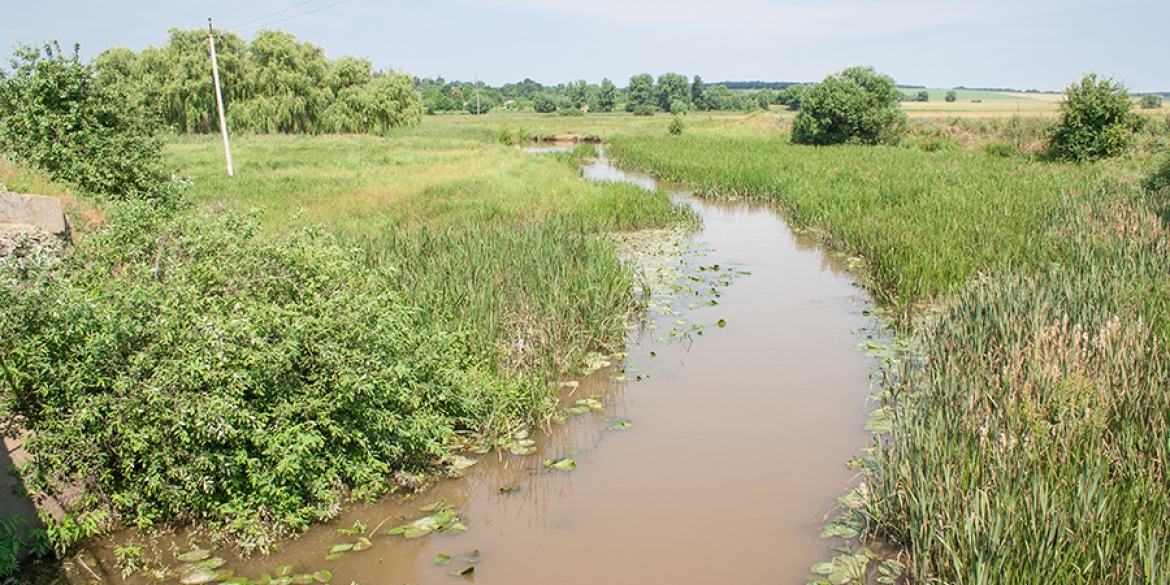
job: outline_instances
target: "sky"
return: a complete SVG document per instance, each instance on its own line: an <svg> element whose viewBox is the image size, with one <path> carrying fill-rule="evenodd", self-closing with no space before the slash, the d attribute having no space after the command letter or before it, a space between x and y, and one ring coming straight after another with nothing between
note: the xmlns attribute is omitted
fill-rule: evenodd
<svg viewBox="0 0 1170 585"><path fill-rule="evenodd" d="M632 74L672 72L712 80L816 81L852 65L871 65L902 84L944 88L960 86L1061 90L1091 71L1121 81L1134 92L1170 91L1169 1L1107 0L533 0L214 0L175 2L152 0L56 0L41 2L6 0L0 27L0 46L7 56L16 44L58 40L64 48L80 42L83 56L90 58L115 45L138 49L165 43L168 29L205 27L210 16L217 26L250 38L267 23L322 47L331 59L348 55L371 59L377 68L395 68L416 76L466 80L479 79L496 86L529 78L550 85L585 79L595 84L605 77L624 87Z"/></svg>

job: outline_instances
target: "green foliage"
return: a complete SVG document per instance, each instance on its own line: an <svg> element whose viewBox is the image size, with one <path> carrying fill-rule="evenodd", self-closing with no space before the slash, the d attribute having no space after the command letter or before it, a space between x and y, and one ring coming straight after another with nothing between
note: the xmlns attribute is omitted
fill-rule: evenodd
<svg viewBox="0 0 1170 585"><path fill-rule="evenodd" d="M534 404L529 386L488 376L495 366L489 358L469 351L464 331L438 329L387 287L396 277L390 265L372 271L321 231L300 230L282 239L264 237L253 219L217 212L170 218L141 205L124 205L104 233L86 239L60 264L47 259L20 272L11 264L2 265L0 359L8 376L0 382L0 402L32 433L25 446L33 457L23 473L31 491L52 494L76 485L85 488L72 520L51 527L59 544L86 533L93 514L108 510L130 525L147 526L163 520L209 520L240 536L243 545L264 547L273 537L336 514L343 489L360 498L384 493L392 470L420 470L444 453L443 441L455 430L484 431Z"/></svg>
<svg viewBox="0 0 1170 585"><path fill-rule="evenodd" d="M676 115L672 117L670 124L668 126L668 133L675 136L680 135L683 131L685 127L684 123L680 117Z"/></svg>
<svg viewBox="0 0 1170 585"><path fill-rule="evenodd" d="M643 104L639 105L633 109L633 116L653 116L657 112L657 108L650 104Z"/></svg>
<svg viewBox="0 0 1170 585"><path fill-rule="evenodd" d="M793 111L800 110L804 93L808 86L801 84L795 84L786 88L778 94L777 103L787 106L788 109Z"/></svg>
<svg viewBox="0 0 1170 585"><path fill-rule="evenodd" d="M597 112L611 112L615 109L617 102L617 90L614 84L606 78L602 80L597 99Z"/></svg>
<svg viewBox="0 0 1170 585"><path fill-rule="evenodd" d="M555 96L546 93L536 94L533 102L534 106L534 110L538 113L552 113L558 110L558 102Z"/></svg>
<svg viewBox="0 0 1170 585"><path fill-rule="evenodd" d="M15 574L20 568L20 555L24 545L19 533L20 526L23 522L23 518L16 515L0 519L0 578L7 578Z"/></svg>
<svg viewBox="0 0 1170 585"><path fill-rule="evenodd" d="M626 93L627 100L626 105L627 111L634 112L640 107L645 106L649 106L653 107L657 102L653 82L653 78L648 74L639 74L630 78Z"/></svg>
<svg viewBox="0 0 1170 585"><path fill-rule="evenodd" d="M12 71L0 80L0 150L11 153L15 158L45 171L54 179L73 184L88 192L111 199L166 199L174 194L167 175L161 168L160 143L153 136L153 127L135 101L114 87L98 83L91 67L80 62L77 46L71 56L65 55L54 41L41 47L19 46L10 60Z"/></svg>
<svg viewBox="0 0 1170 585"><path fill-rule="evenodd" d="M1020 155L1018 149L1014 143L1008 142L991 142L986 145L985 151L989 156L1000 157L1011 157Z"/></svg>
<svg viewBox="0 0 1170 585"><path fill-rule="evenodd" d="M1163 99L1161 95L1155 94L1144 94L1140 101L1140 107L1143 109L1160 109L1163 103Z"/></svg>
<svg viewBox="0 0 1170 585"><path fill-rule="evenodd" d="M925 90L920 90L916 96L916 101L921 102L928 102L930 99L930 95L929 91Z"/></svg>
<svg viewBox="0 0 1170 585"><path fill-rule="evenodd" d="M827 76L823 81L808 88L802 95L800 111L793 124L792 139L794 143L821 145L846 143L869 144L894 144L899 140L908 122L900 107L900 95L891 78L877 73L872 67L850 67L839 74Z"/></svg>
<svg viewBox="0 0 1170 585"><path fill-rule="evenodd" d="M326 58L322 49L282 31L260 30L250 44L231 32L217 34L216 49L229 125L232 132L257 133L384 133L391 128L418 123L423 113L461 109L464 102L452 100L450 91L431 90L423 96L414 91L413 79L399 71L374 72L370 61L347 56L332 62ZM161 47L149 47L138 54L123 48L107 50L94 61L102 85L120 90L159 119L167 127L178 133L203 133L216 131L218 123L206 33L203 29L171 29L167 43Z"/></svg>
<svg viewBox="0 0 1170 585"><path fill-rule="evenodd" d="M1098 78L1097 74L1091 73L1084 76L1079 84L1070 85L1065 92L1065 99L1060 103L1061 113L1059 122L1050 142L1051 153L1058 159L1074 161L1089 161L1118 155L1125 151L1130 144L1139 120L1132 110L1133 104L1124 85L1109 78Z"/></svg>
<svg viewBox="0 0 1170 585"><path fill-rule="evenodd" d="M945 101L949 103L957 101L957 92L953 90L948 90L945 95Z"/></svg>
<svg viewBox="0 0 1170 585"><path fill-rule="evenodd" d="M703 82L700 76L696 75L691 86L691 101L695 109L702 110L709 109L706 103L705 96L705 92Z"/></svg>
<svg viewBox="0 0 1170 585"><path fill-rule="evenodd" d="M366 133L384 135L392 129L417 124L421 120L422 104L420 96L414 91L412 77L400 72L392 72L388 74L382 74L360 84L354 84L340 89L336 99L322 114L322 124L325 131L335 133Z"/></svg>
<svg viewBox="0 0 1170 585"><path fill-rule="evenodd" d="M691 88L685 76L673 73L667 73L659 76L655 90L655 94L657 98L657 104L660 109L667 112L674 112L676 108L690 109L691 101Z"/></svg>
<svg viewBox="0 0 1170 585"><path fill-rule="evenodd" d="M557 114L561 116L576 117L584 116L586 112L577 108L569 107L567 108L563 108L557 111Z"/></svg>

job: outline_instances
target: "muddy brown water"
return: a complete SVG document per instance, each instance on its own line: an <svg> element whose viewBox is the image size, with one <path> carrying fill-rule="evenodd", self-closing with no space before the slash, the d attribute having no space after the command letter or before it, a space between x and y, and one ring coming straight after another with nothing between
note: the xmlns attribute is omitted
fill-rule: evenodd
<svg viewBox="0 0 1170 585"><path fill-rule="evenodd" d="M565 404L593 395L606 404L603 410L569 417L568 423L534 434L540 452L526 457L491 451L461 478L444 481L410 500L391 495L376 504L354 504L333 522L316 527L273 554L242 561L220 551L237 576L255 578L289 564L297 574L329 569L334 584L443 584L460 582L448 573L475 566L474 574L464 579L484 584L804 583L811 565L827 559L831 542L819 539L822 518L849 488L854 473L843 465L864 447L870 360L855 348L869 322L864 294L823 252L800 241L770 207L743 203L712 203L682 195L703 217L704 228L693 237L708 248L696 264L728 266L740 274L730 286L720 287L718 303L656 317L658 327L635 334L626 361L584 378L564 399ZM387 529L428 515L418 508L440 501L449 503L469 530L412 539L387 534ZM325 561L331 545L356 540L336 530L362 522L373 547ZM586 178L654 185L651 177L622 173L601 161L585 170ZM569 472L546 469L541 460L572 457L579 467ZM664 340L681 320L692 334L681 340ZM634 381L613 381L623 366ZM441 553L453 558L448 566L434 563ZM612 429L619 421L630 421L630 428Z"/></svg>

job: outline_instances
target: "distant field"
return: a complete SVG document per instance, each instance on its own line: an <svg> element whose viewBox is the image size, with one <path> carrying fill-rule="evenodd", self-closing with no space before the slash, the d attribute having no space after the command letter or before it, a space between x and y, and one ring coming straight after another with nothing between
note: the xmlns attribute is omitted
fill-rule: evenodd
<svg viewBox="0 0 1170 585"><path fill-rule="evenodd" d="M1035 116L1055 115L1059 108L1058 103L1064 94L1048 94L982 91L974 90L956 90L956 102L945 102L948 89L928 89L930 102L903 102L903 108L911 117L931 117L939 115L959 115L965 117L989 117L1016 114ZM917 90L902 90L910 94L916 94Z"/></svg>

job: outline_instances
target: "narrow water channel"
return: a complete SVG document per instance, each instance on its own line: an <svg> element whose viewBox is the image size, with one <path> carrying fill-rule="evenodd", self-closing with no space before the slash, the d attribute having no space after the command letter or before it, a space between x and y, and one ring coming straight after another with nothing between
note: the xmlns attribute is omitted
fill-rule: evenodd
<svg viewBox="0 0 1170 585"><path fill-rule="evenodd" d="M679 315L657 315L658 326L637 336L626 361L582 379L565 402L593 396L606 407L568 418L567 423L532 435L540 451L527 457L492 451L461 478L443 482L411 500L391 496L376 504L351 506L341 517L285 545L278 554L223 566L251 579L291 564L294 575L329 569L334 584L457 584L450 572L476 567L465 579L484 584L548 584L574 585L672 583L803 584L812 564L827 559L829 542L819 539L821 519L854 476L844 465L865 443L869 359L854 349L868 323L864 295L820 250L802 244L773 210L760 204L707 202L679 194L702 215L703 230L692 237L707 249L695 263L738 274L730 286L719 287L717 304L682 305ZM387 529L428 515L419 508L441 501L451 506L469 530L410 539L387 533ZM327 562L330 546L356 540L337 531L361 523L373 547ZM602 160L584 170L587 179L626 180L653 187L653 178L619 172ZM573 457L578 467L568 472L544 468L542 460ZM671 341L666 334L683 328L693 333ZM629 380L613 381L621 366L627 367ZM451 564L437 565L439 554L451 557Z"/></svg>

